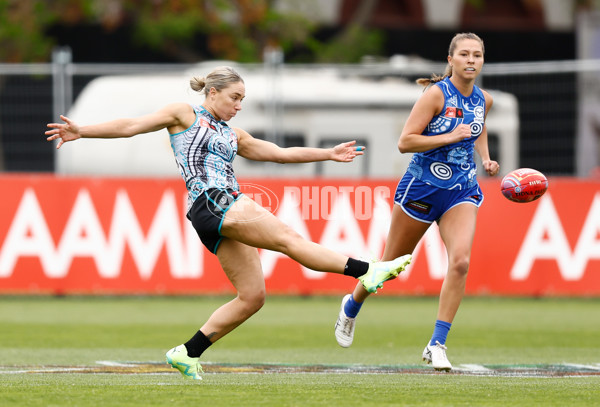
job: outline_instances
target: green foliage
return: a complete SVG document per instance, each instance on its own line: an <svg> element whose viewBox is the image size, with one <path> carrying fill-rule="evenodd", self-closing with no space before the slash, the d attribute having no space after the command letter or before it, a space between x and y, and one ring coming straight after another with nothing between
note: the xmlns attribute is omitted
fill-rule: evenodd
<svg viewBox="0 0 600 407"><path fill-rule="evenodd" d="M53 40L44 35L44 27L54 21L55 17L47 7L46 2L41 2L29 0L0 0L0 62L34 62L44 60L51 51L54 44Z"/></svg>
<svg viewBox="0 0 600 407"><path fill-rule="evenodd" d="M262 62L264 50L269 47L280 47L284 53L298 46L306 47L314 53L313 60L332 62L356 62L365 54L378 54L382 41L381 34L357 26L347 31L343 37L331 44L321 43L314 39L313 35L318 26L300 15L280 13L273 8L270 0L181 0L175 1L113 0L104 2L95 0L59 0L47 1L25 0L0 0L0 57L2 61L18 62L47 61L55 44L54 40L46 34L53 25L92 25L101 27L108 32L124 26L131 27L132 42L140 46L152 48L178 61L185 62L195 62L209 58L228 59L243 62ZM208 53L202 55L197 44L198 40L205 40Z"/></svg>
<svg viewBox="0 0 600 407"><path fill-rule="evenodd" d="M364 55L376 56L381 55L383 47L384 37L381 31L371 29L367 29L357 25L350 25L342 35L327 43L321 43L317 41L312 41L308 44L317 57L317 62L328 63L359 63Z"/></svg>
<svg viewBox="0 0 600 407"><path fill-rule="evenodd" d="M164 13L158 18L153 18L146 14L141 14L137 21L135 35L137 42L147 44L154 48L160 48L164 43L166 39L177 41L186 41L191 38L198 30L198 26L204 22L201 15L197 13L191 13L184 15L178 15L170 13Z"/></svg>

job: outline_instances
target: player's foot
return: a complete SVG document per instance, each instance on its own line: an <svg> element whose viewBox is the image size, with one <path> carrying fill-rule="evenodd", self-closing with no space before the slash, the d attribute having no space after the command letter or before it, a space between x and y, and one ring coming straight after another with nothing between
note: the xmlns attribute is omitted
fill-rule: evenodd
<svg viewBox="0 0 600 407"><path fill-rule="evenodd" d="M437 340L434 346L428 344L425 348L422 355L423 360L432 365L435 370L444 371L450 371L452 367L451 363L447 360L446 351L447 347L444 345L439 343Z"/></svg>
<svg viewBox="0 0 600 407"><path fill-rule="evenodd" d="M185 379L194 380L202 380L201 374L204 373L199 362L199 358L193 358L188 356L186 347L183 344L169 350L166 354L166 360L168 364L170 364L172 368L178 369Z"/></svg>
<svg viewBox="0 0 600 407"><path fill-rule="evenodd" d="M397 277L400 272L404 271L407 265L411 263L412 257L410 254L406 254L391 261L383 262L370 262L368 272L358 278L358 279L366 290L371 293L376 293L378 288L382 288L385 281Z"/></svg>
<svg viewBox="0 0 600 407"><path fill-rule="evenodd" d="M352 294L347 294L342 300L341 306L338 318L335 324L335 336L338 344L342 347L350 347L353 341L355 325L356 318L351 318L346 315L344 309L346 303L350 298Z"/></svg>

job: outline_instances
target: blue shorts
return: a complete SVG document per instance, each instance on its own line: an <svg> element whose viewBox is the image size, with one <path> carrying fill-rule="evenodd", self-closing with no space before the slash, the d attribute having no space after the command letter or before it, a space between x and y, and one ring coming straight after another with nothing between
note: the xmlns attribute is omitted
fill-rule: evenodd
<svg viewBox="0 0 600 407"><path fill-rule="evenodd" d="M445 212L457 205L463 203L470 203L478 207L482 204L484 198L478 183L466 190L454 189L451 190L439 188L425 183L417 179L407 172L399 183L395 194L394 203L400 205L406 214L415 219L427 223L432 223L439 220Z"/></svg>
<svg viewBox="0 0 600 407"><path fill-rule="evenodd" d="M187 215L205 247L210 251L215 254L223 237L220 232L225 215L233 203L242 196L242 193L231 190L221 190L213 188L203 191L194 202Z"/></svg>

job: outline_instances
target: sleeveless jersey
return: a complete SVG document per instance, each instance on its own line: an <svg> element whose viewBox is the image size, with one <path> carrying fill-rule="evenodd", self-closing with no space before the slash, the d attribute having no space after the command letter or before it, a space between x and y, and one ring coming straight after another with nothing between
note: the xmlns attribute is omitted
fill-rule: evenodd
<svg viewBox="0 0 600 407"><path fill-rule="evenodd" d="M195 123L185 131L170 135L170 141L178 167L188 189L188 211L199 195L204 191L211 188L224 189L239 191L239 186L234 174L232 163L237 153L237 134L223 121L217 121L203 106L191 105L196 115Z"/></svg>
<svg viewBox="0 0 600 407"><path fill-rule="evenodd" d="M414 177L428 184L445 189L465 189L477 184L476 173L476 165L473 158L474 143L483 131L486 105L482 90L475 85L470 96L465 97L457 90L448 77L434 85L442 90L444 97L444 106L440 114L432 118L422 135L429 136L452 132L460 124L469 124L471 129L471 137L452 144L440 147L424 152L415 153L412 158L407 170Z"/></svg>

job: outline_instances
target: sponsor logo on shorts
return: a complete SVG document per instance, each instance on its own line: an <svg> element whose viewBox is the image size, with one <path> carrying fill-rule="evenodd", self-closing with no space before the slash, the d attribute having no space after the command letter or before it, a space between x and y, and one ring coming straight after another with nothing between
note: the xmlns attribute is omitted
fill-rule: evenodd
<svg viewBox="0 0 600 407"><path fill-rule="evenodd" d="M418 212L423 214L427 214L431 211L432 205L424 202L418 201L411 201L406 204L406 207L414 210Z"/></svg>

